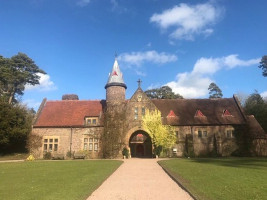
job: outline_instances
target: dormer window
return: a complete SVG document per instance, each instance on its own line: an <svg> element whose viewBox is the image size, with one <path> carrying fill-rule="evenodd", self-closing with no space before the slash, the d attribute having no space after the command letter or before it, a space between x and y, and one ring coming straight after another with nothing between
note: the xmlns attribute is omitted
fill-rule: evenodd
<svg viewBox="0 0 267 200"><path fill-rule="evenodd" d="M205 117L205 115L199 110L197 110L195 114L195 117Z"/></svg>
<svg viewBox="0 0 267 200"><path fill-rule="evenodd" d="M224 110L223 111L223 116L232 116L232 114L226 109Z"/></svg>
<svg viewBox="0 0 267 200"><path fill-rule="evenodd" d="M85 120L86 125L89 126L96 126L98 123L98 117L87 117Z"/></svg>

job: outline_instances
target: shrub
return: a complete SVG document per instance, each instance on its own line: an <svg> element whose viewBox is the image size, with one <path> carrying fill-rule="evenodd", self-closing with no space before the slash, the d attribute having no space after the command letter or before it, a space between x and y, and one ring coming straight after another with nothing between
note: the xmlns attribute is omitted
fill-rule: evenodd
<svg viewBox="0 0 267 200"><path fill-rule="evenodd" d="M46 152L43 157L45 160L49 160L53 157L52 156L50 152Z"/></svg>
<svg viewBox="0 0 267 200"><path fill-rule="evenodd" d="M129 156L129 152L128 148L124 147L122 151L123 157L124 155L127 159Z"/></svg>

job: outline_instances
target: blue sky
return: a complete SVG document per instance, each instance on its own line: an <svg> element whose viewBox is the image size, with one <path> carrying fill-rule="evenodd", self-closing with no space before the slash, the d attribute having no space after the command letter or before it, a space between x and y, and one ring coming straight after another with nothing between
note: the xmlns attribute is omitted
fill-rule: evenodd
<svg viewBox="0 0 267 200"><path fill-rule="evenodd" d="M41 84L36 87L27 87L21 100L31 107L37 108L45 96L50 100L60 100L63 94L73 93L78 95L80 99L105 99L105 85L110 71L114 62L114 54L118 53L118 61L128 88L126 94L128 99L137 88L137 80L141 78L143 90L168 85L176 92L187 98L208 98L208 85L214 81L221 89L225 97L231 97L235 93L242 95L251 94L255 89L264 96L267 96L267 78L262 76L262 71L257 66L262 56L267 54L267 0L261 0L213 0L209 1L191 0L82 0L0 0L0 55L10 57L20 52L26 53L42 69L48 74L41 77Z"/></svg>

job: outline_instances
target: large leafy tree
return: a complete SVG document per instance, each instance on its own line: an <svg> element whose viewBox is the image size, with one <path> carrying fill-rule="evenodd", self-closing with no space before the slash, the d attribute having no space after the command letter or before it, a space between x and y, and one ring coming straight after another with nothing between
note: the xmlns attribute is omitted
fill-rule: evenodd
<svg viewBox="0 0 267 200"><path fill-rule="evenodd" d="M254 116L265 131L266 133L267 131L267 103L265 102L264 101L260 94L256 91L250 95L245 102L244 109L246 114L250 115L254 115Z"/></svg>
<svg viewBox="0 0 267 200"><path fill-rule="evenodd" d="M178 98L182 99L183 97L179 94L175 94L169 86L161 86L163 87L147 90L145 92L149 98L154 99L178 99Z"/></svg>
<svg viewBox="0 0 267 200"><path fill-rule="evenodd" d="M267 77L267 55L264 55L261 60L260 63L261 64L257 67L262 68L263 72L262 73L263 76Z"/></svg>
<svg viewBox="0 0 267 200"><path fill-rule="evenodd" d="M31 130L31 126L34 114L31 110L29 110L25 107L18 104L15 105L9 104L6 102L0 102L0 152L3 153L18 152L22 152L26 150L25 146L26 144L27 137L29 134Z"/></svg>
<svg viewBox="0 0 267 200"><path fill-rule="evenodd" d="M209 96L210 94L209 98L222 98L223 95L221 89L213 82L211 83L210 84L208 88L209 92Z"/></svg>
<svg viewBox="0 0 267 200"><path fill-rule="evenodd" d="M5 58L2 56L0 56L0 96L2 101L7 102L10 104L16 102L17 102L16 96L17 97L23 94L26 84L33 85L39 84L40 74L45 74L45 72L38 67L33 60L23 53L18 53L18 54L10 58Z"/></svg>
<svg viewBox="0 0 267 200"><path fill-rule="evenodd" d="M152 140L155 149L166 150L170 148L174 145L176 141L176 137L174 128L172 126L168 125L163 125L161 119L161 113L158 111L147 112L146 114L143 118L142 123L143 128L147 131ZM160 152L156 152L157 156Z"/></svg>

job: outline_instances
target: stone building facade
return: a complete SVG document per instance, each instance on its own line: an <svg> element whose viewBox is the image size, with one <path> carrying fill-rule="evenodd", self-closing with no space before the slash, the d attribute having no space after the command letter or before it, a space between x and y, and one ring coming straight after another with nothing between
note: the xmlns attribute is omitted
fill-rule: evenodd
<svg viewBox="0 0 267 200"><path fill-rule="evenodd" d="M125 147L129 148L132 157L153 157L153 145L148 132L142 128L142 118L147 112L156 110L160 111L162 118L162 123L174 126L177 138L177 141L171 150L170 155L175 156L194 155L198 156L205 155L209 155L214 151L223 156L228 156L237 151L246 143L245 137L252 138L252 146L250 150L254 155L267 156L266 143L266 134L253 116L246 116L243 111L236 97L231 98L213 99L152 99L148 98L141 88L140 82L137 89L130 99L125 99L125 94L127 87L123 79L117 60L115 60L114 64L105 87L106 91L106 100L78 100L64 97L67 100L51 101L44 99L37 113L33 126L32 135L39 136L41 141L39 146L32 149L36 157L42 158L46 152L50 152L54 154L83 153L89 158L99 158L103 157L103 151L105 142L102 136L106 133L114 131L120 136L117 140L118 144L118 150L115 157L122 157L121 151ZM110 140L106 136L105 140Z"/></svg>

